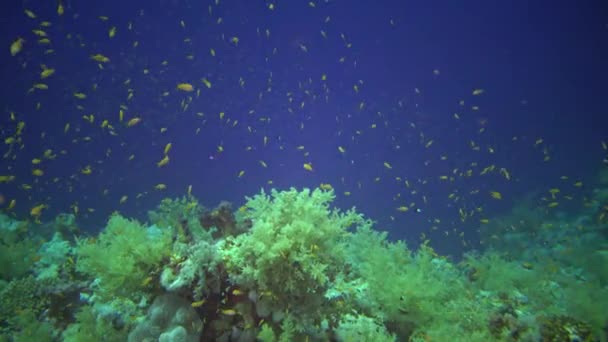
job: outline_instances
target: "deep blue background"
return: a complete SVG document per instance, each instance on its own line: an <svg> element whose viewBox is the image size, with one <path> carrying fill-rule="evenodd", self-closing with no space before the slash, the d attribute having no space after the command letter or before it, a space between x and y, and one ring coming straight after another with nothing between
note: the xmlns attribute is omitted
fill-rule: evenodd
<svg viewBox="0 0 608 342"><path fill-rule="evenodd" d="M142 219L164 196L182 196L190 184L194 194L210 207L223 199L238 205L262 188L317 187L321 182L333 184L337 194L336 205L342 208L355 206L395 237L415 243L423 232L441 252L458 252L463 239L475 245L479 219L507 212L514 203L532 191L539 199L555 186L574 199L557 210L579 208L606 156L600 141L607 141L608 13L602 2L530 1L316 1L314 9L305 1L276 1L274 11L268 8L269 1L221 1L216 5L214 1L65 1L65 15L58 17L55 2L17 1L3 7L0 24L3 50L1 61L1 139L14 135L16 122L8 120L12 111L26 124L22 148L2 160L0 173L17 175L16 182L0 185L6 201L17 198L16 214L26 218L31 207L42 202L50 205L43 218L50 219L77 201L84 230L96 231L102 227L109 213L116 210ZM32 32L43 19L53 24L46 30L55 53L47 54ZM48 149L58 154L55 160L43 160L44 177L31 176L31 161ZM58 70L46 81L50 90L27 92L39 79L40 63ZM140 125L128 128L117 120L120 104L128 106L125 118L142 117ZM509 182L497 172L480 177L480 171L491 164L508 169L512 177ZM12 58L7 49L18 36L26 40L22 53ZM459 220L458 209L471 210L482 207L485 213L463 222ZM165 145L172 142L169 166L156 168ZM101 69L88 56L100 52L112 60ZM191 82L201 94L177 92L177 83ZM115 127L116 137L99 127L105 118ZM501 191L504 200L491 200L488 191ZM185 112L179 105L189 95L194 97ZM94 174L86 176L78 170L90 164ZM415 203L408 213L399 212L394 208ZM164 193L152 189L158 183L168 184ZM27 8L38 14L31 20L22 12ZM456 175L453 182L439 180L440 175ZM81 118L93 113L96 118L92 125ZM86 100L75 99L73 92L86 92ZM117 26L116 37L109 39L108 29ZM204 76L214 85L208 90L201 81ZM305 171L302 163L312 163L314 172ZM481 96L471 95L477 87L486 90ZM582 189L572 186L577 179L585 181ZM117 204L122 195L130 196L126 204ZM31 191L20 189L22 183L34 185ZM68 121L72 127L66 135L62 130ZM457 176L471 168L472 177ZM240 39L236 46L229 41L234 35ZM543 150L552 158L545 163ZM451 193L460 200L447 199Z"/></svg>

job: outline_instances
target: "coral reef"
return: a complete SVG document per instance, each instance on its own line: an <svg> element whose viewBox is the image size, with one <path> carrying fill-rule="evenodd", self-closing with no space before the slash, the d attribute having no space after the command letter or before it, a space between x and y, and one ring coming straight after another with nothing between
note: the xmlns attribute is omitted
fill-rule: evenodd
<svg viewBox="0 0 608 342"><path fill-rule="evenodd" d="M133 331L129 334L128 341L134 341L155 340L168 342L173 341L195 342L199 340L203 325L195 310L191 307L189 302L182 298L174 295L163 295L156 298L154 302L150 307L147 315L145 319L135 327Z"/></svg>
<svg viewBox="0 0 608 342"><path fill-rule="evenodd" d="M110 218L105 230L94 240L80 240L77 247L78 260L76 266L77 270L92 277L96 280L96 295L105 298L120 296L131 298L140 292L148 277L160 271L161 260L168 258L171 252L172 233L170 229L153 226L146 228L136 221L127 219L115 213Z"/></svg>
<svg viewBox="0 0 608 342"><path fill-rule="evenodd" d="M389 242L387 234L373 229L373 223L352 209L344 212L331 207L334 191L294 190L263 192L250 198L235 213L225 201L213 210L204 210L193 197L163 201L157 210L148 213L152 224L143 224L114 213L98 237L74 238L78 230L55 227L51 240L30 234L23 224L6 217L0 219L4 259L18 256L18 260L2 269L0 285L0 339L44 341L61 338L66 341L123 340L196 341L200 340L281 341L307 340L370 341L537 341L588 341L605 340L608 315L602 304L608 302L607 273L601 247L605 242L596 223L588 219L598 213L585 213L577 217L536 217L537 213L521 210L503 222L527 222L521 229L533 223L543 225L524 234L508 229L491 231L506 236L506 245L494 244L495 248L467 254L458 264L438 255L426 242L413 251L403 241ZM76 223L66 216L50 225L77 227ZM521 221L517 215L531 215L535 218ZM559 225L558 233L546 228ZM577 231L576 239L565 238ZM552 243L539 246L541 239ZM580 230L581 221L589 228Z"/></svg>

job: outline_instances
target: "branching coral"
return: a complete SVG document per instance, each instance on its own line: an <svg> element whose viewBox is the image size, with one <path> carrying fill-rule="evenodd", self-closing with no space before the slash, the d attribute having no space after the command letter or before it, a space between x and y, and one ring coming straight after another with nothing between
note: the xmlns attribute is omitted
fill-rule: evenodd
<svg viewBox="0 0 608 342"><path fill-rule="evenodd" d="M78 257L77 270L81 272L97 278L99 282L99 290L97 294L105 297L122 296L129 297L140 290L145 280L155 270L159 268L163 259L169 257L171 250L171 242L172 233L170 229L159 228L155 226L148 228L144 227L136 221L127 219L115 213L110 219L105 229L96 240L84 240L79 242L77 252Z"/></svg>
<svg viewBox="0 0 608 342"><path fill-rule="evenodd" d="M235 237L229 237L221 244L220 253L231 280L236 284L246 289L253 290L257 295L258 313L266 314L287 311L311 314L321 307L324 300L324 294L344 267L344 242L350 226L364 223L364 219L352 210L344 213L328 208L334 197L333 192L325 192L318 189L312 191L305 189L300 192L292 189L284 192L273 190L269 196L263 192L247 200L246 209L242 214L245 219L251 220L252 226L250 231Z"/></svg>
<svg viewBox="0 0 608 342"><path fill-rule="evenodd" d="M49 298L42 293L42 284L38 282L31 276L12 281L0 291L0 325L11 327L16 324L16 313L30 311L37 315L49 305Z"/></svg>

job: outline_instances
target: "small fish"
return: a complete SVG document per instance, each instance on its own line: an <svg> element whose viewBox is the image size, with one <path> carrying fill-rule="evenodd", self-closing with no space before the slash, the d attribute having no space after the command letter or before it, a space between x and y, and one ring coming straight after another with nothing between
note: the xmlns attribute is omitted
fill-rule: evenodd
<svg viewBox="0 0 608 342"><path fill-rule="evenodd" d="M233 316L237 314L236 310L232 309L223 309L219 311L224 315L231 316Z"/></svg>
<svg viewBox="0 0 608 342"><path fill-rule="evenodd" d="M168 143L168 145L167 143L164 149L164 154L167 155L171 149L172 147L172 143Z"/></svg>
<svg viewBox="0 0 608 342"><path fill-rule="evenodd" d="M131 119L127 122L127 127L132 127L136 125L141 122L141 118L137 117L135 117Z"/></svg>
<svg viewBox="0 0 608 342"><path fill-rule="evenodd" d="M164 190L168 187L164 184L160 183L154 186L155 191L156 190Z"/></svg>
<svg viewBox="0 0 608 342"><path fill-rule="evenodd" d="M312 171L311 172L313 171L313 167L311 163L304 163L303 166L304 169L308 171Z"/></svg>
<svg viewBox="0 0 608 342"><path fill-rule="evenodd" d="M109 38L113 38L115 36L116 32L116 27L114 26L112 26L108 32L108 34Z"/></svg>
<svg viewBox="0 0 608 342"><path fill-rule="evenodd" d="M338 151L343 154L347 151L341 146L338 146Z"/></svg>
<svg viewBox="0 0 608 342"><path fill-rule="evenodd" d="M128 196L126 195L124 195L120 198L119 203L121 204L125 203L128 199Z"/></svg>
<svg viewBox="0 0 608 342"><path fill-rule="evenodd" d="M43 176L44 175L44 171L40 169L35 169L33 170L32 171L32 175L33 175L37 177Z"/></svg>
<svg viewBox="0 0 608 342"><path fill-rule="evenodd" d="M245 172L246 171L242 170L238 173L238 176L236 177L240 178L244 176Z"/></svg>
<svg viewBox="0 0 608 342"><path fill-rule="evenodd" d="M151 276L146 277L142 282L141 285L143 287L145 287L151 284L154 278Z"/></svg>
<svg viewBox="0 0 608 342"><path fill-rule="evenodd" d="M202 306L206 301L206 299L204 299L194 302L191 303L191 307L193 308L197 308Z"/></svg>
<svg viewBox="0 0 608 342"><path fill-rule="evenodd" d="M397 207L396 210L401 212L405 212L409 211L409 207L405 206L399 206L401 207Z"/></svg>
<svg viewBox="0 0 608 342"><path fill-rule="evenodd" d="M48 90L48 85L43 83L38 83L34 84L31 90L32 91L34 90L32 89L44 90Z"/></svg>
<svg viewBox="0 0 608 342"><path fill-rule="evenodd" d="M382 164L386 167L384 168L391 169L392 169L392 165L390 163L386 162L385 162Z"/></svg>
<svg viewBox="0 0 608 342"><path fill-rule="evenodd" d="M524 268L529 270L533 268L533 264L532 264L528 262L524 262L520 265Z"/></svg>
<svg viewBox="0 0 608 342"><path fill-rule="evenodd" d="M502 199L502 194L499 192L495 191L491 191L490 193L491 197L495 199L500 200Z"/></svg>
<svg viewBox="0 0 608 342"><path fill-rule="evenodd" d="M32 19L34 19L38 16L35 13L30 10L26 9L24 11L27 16Z"/></svg>
<svg viewBox="0 0 608 342"><path fill-rule="evenodd" d="M6 183L14 181L15 178L17 178L13 175L0 175L0 183Z"/></svg>
<svg viewBox="0 0 608 342"><path fill-rule="evenodd" d="M40 204L30 209L30 216L34 217L37 220L37 222L42 213L42 210L48 207L48 206L44 204Z"/></svg>
<svg viewBox="0 0 608 342"><path fill-rule="evenodd" d="M110 62L110 59L107 57L101 54L95 54L90 56L91 59L97 62L103 63L107 63Z"/></svg>
<svg viewBox="0 0 608 342"><path fill-rule="evenodd" d="M165 155L158 163L157 161L157 165L158 167L162 167L168 164L169 163L169 159L168 155Z"/></svg>
<svg viewBox="0 0 608 342"><path fill-rule="evenodd" d="M35 29L31 31L37 36L40 37L47 37L47 33L45 31L37 29Z"/></svg>
<svg viewBox="0 0 608 342"><path fill-rule="evenodd" d="M192 92L194 89L192 85L188 83L180 83L177 85L177 89L180 90L187 92Z"/></svg>
<svg viewBox="0 0 608 342"><path fill-rule="evenodd" d="M479 95L483 94L486 91L483 89L474 89L472 93L472 95L476 96Z"/></svg>
<svg viewBox="0 0 608 342"><path fill-rule="evenodd" d="M41 79L44 79L49 77L54 74L55 70L56 69L48 68L47 68L43 66L43 69L41 73L40 74Z"/></svg>
<svg viewBox="0 0 608 342"><path fill-rule="evenodd" d="M23 43L26 41L22 38L17 38L11 45L11 56L16 56L23 48Z"/></svg>
<svg viewBox="0 0 608 342"><path fill-rule="evenodd" d="M319 187L321 189L325 191L329 191L333 189L334 188L330 185L332 184L322 183L321 183Z"/></svg>

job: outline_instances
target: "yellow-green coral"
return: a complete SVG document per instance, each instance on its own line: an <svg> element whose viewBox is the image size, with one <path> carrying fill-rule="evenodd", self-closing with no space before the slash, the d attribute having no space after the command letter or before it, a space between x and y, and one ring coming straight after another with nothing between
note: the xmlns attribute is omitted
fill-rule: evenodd
<svg viewBox="0 0 608 342"><path fill-rule="evenodd" d="M220 252L232 281L246 288L256 290L268 304L268 311L287 310L290 306L305 311L306 306L320 306L324 294L331 282L343 269L343 241L347 234L347 228L354 224L360 224L364 222L361 216L353 211L341 213L328 207L334 196L333 191L310 190L306 189L300 192L292 188L288 191L279 192L273 189L270 196L263 192L248 200L243 215L253 223L250 232L226 239Z"/></svg>
<svg viewBox="0 0 608 342"><path fill-rule="evenodd" d="M77 254L78 258L77 270L98 279L100 288L98 294L106 297L121 296L129 297L142 287L142 282L156 269L160 266L162 260L170 255L172 243L171 239L172 235L171 230L155 227L146 228L136 221L127 219L115 213L110 219L105 230L95 239L85 240L78 242Z"/></svg>
<svg viewBox="0 0 608 342"><path fill-rule="evenodd" d="M14 280L7 284L0 292L0 325L11 327L18 324L16 313L30 311L37 314L46 308L49 304L48 297L44 296L41 291L42 285L32 276L26 277Z"/></svg>

